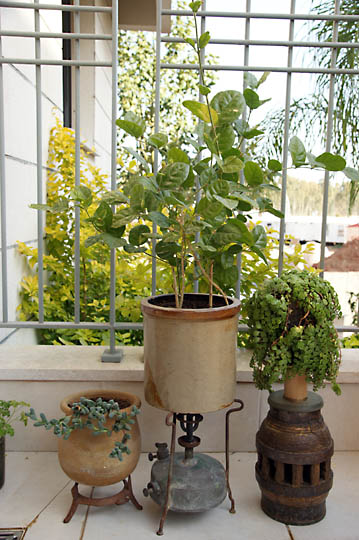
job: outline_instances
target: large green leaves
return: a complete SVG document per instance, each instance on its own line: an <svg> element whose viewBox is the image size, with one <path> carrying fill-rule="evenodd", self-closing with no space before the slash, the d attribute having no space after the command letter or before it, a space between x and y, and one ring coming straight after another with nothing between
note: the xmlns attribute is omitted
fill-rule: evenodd
<svg viewBox="0 0 359 540"><path fill-rule="evenodd" d="M176 162L169 165L160 171L157 176L157 181L159 186L163 189L174 189L181 186L186 180L189 174L190 166L186 163L180 162Z"/></svg>
<svg viewBox="0 0 359 540"><path fill-rule="evenodd" d="M118 126L124 130L127 133L137 138L141 137L145 130L146 126L144 121L140 117L135 114L131 112L127 112L122 119L118 119L116 122Z"/></svg>
<svg viewBox="0 0 359 540"><path fill-rule="evenodd" d="M306 151L304 145L300 139L298 137L294 136L290 141L289 146L288 148L292 158L293 164L296 167L302 166L306 163L307 159Z"/></svg>
<svg viewBox="0 0 359 540"><path fill-rule="evenodd" d="M245 104L243 96L240 92L233 90L226 91L220 92L215 95L210 104L212 108L216 110L219 116L219 125L228 124L232 123L240 116L243 111Z"/></svg>
<svg viewBox="0 0 359 540"><path fill-rule="evenodd" d="M211 122L211 117L214 125L218 124L218 116L216 110L212 107L208 108L204 103L197 102L192 100L188 100L183 102L184 107L191 111L194 115L202 120L207 123Z"/></svg>
<svg viewBox="0 0 359 540"><path fill-rule="evenodd" d="M317 157L316 158L316 162L320 163L326 170L331 171L341 171L346 168L346 163L345 159L338 155L335 155L328 152L325 152Z"/></svg>

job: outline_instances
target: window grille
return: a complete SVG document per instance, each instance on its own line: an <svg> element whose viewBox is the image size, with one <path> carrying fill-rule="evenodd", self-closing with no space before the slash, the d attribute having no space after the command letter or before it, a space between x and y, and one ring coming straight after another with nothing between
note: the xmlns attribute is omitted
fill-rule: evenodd
<svg viewBox="0 0 359 540"><path fill-rule="evenodd" d="M9 274L7 253L9 247L7 226L9 211L7 195L5 140L7 136L5 129L4 76L4 66L30 65L35 68L37 171L37 203L44 203L42 168L42 130L43 110L41 97L44 80L42 73L44 66L60 66L73 70L74 82L74 91L76 167L75 180L77 186L80 182L80 129L82 115L80 93L81 69L87 67L102 67L111 69L112 92L111 113L111 189L116 189L116 160L117 134L116 120L119 114L117 101L118 29L118 0L112 0L112 5L84 5L77 0L71 5L65 0L62 4L0 0L0 120L1 258L2 282L2 318L0 328L6 329L29 328L73 328L108 329L110 333L109 358L120 357L115 345L115 331L125 329L142 329L142 324L116 322L115 317L115 250L111 250L110 307L109 321L103 324L80 321L80 223L79 210L76 211L75 254L74 278L75 286L74 322L53 322L44 320L44 272L43 268L44 246L44 218L42 212L38 212L37 228L39 297L39 318L37 322L15 321L15 315L9 316ZM290 128L290 109L294 74L326 74L330 80L325 151L330 151L333 128L334 88L337 75L358 76L359 69L344 69L336 66L338 48L350 48L354 51L359 48L359 43L338 41L338 24L342 21L358 21L358 16L340 14L340 0L335 0L335 13L324 15L298 12L295 0L291 0L289 13L263 13L252 11L252 0L245 0L237 3L246 7L242 12L207 11L207 1L203 0L202 10L197 13L203 33L208 19L234 19L244 22L243 36L231 38L225 37L211 39L210 44L223 45L235 45L243 48L243 58L234 65L204 65L204 69L222 72L263 72L284 73L286 80L281 209L284 214L286 209L288 143ZM157 0L156 67L157 80L155 98L155 130L160 129L160 93L161 71L165 69L199 69L195 64L166 65L161 63L161 43L184 41L179 38L161 35L161 16L192 16L192 12L173 9L163 9L162 0ZM320 20L331 21L333 25L333 38L331 42L303 41L296 38L294 30L296 21L316 21ZM257 19L269 23L273 21L288 21L288 39L260 40L251 38L251 26ZM22 10L32 10L34 17L34 31L24 31L19 28L3 29L1 25L1 12L4 8L18 12ZM80 32L80 16L87 13L109 13L112 17L112 34ZM329 67L297 65L294 60L295 50L327 48L331 50L331 63ZM283 47L288 52L286 65L264 65L251 62L250 50L265 46L269 48ZM40 26L40 12L49 10L60 13L71 13L73 17L73 32L67 27L60 32L44 31ZM112 56L111 61L103 61L96 58L84 59L80 57L80 43L87 40L100 40L111 44ZM46 58L42 56L41 44L44 39L72 41L73 58ZM25 38L35 43L35 54L33 58L26 56L7 56L2 48L5 38L17 38ZM321 258L320 267L324 266L328 208L329 173L326 171L324 180L321 237ZM285 217L280 224L279 272L283 267ZM154 262L152 274L152 291L156 292L156 266ZM358 332L358 327L339 327L339 331ZM158 166L158 154L155 158L155 171ZM240 282L237 287L237 296L240 291Z"/></svg>

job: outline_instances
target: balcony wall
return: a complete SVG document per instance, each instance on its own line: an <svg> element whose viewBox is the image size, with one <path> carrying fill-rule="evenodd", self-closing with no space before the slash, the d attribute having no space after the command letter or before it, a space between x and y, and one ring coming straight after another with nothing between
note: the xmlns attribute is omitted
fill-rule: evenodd
<svg viewBox="0 0 359 540"><path fill-rule="evenodd" d="M38 412L44 412L49 419L60 416L59 403L64 396L79 391L92 388L108 389L119 388L139 395L142 400L140 420L143 442L143 451L154 450L154 442L170 441L170 430L165 425L165 411L158 410L145 403L143 396L143 347L124 347L125 355L122 364L103 364L100 360L104 347L48 346L5 346L0 347L0 394L2 399L14 399L28 401ZM338 381L341 385L342 395L338 398L328 386L320 392L324 400L323 415L333 437L336 450L347 451L359 450L359 429L356 412L359 407L359 351L353 349L343 350L343 360ZM243 400L245 405L244 411L231 415L231 428L230 445L232 450L241 451L255 451L255 434L267 411L267 392L260 392L254 386L249 366L250 352L241 349L238 354L237 373L237 396ZM13 438L7 437L7 449L17 451L56 451L57 438L47 431L30 425L26 428L19 424ZM225 411L205 414L198 433L202 440L201 450L206 451L224 451L224 433Z"/></svg>

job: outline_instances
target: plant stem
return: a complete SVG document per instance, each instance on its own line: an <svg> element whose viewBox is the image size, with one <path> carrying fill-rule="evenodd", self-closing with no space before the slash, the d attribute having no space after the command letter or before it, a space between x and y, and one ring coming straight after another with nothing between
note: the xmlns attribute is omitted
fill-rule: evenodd
<svg viewBox="0 0 359 540"><path fill-rule="evenodd" d="M178 291L177 282L176 273L175 269L171 266L172 273L173 277L173 286L175 298L176 308L180 308L179 298Z"/></svg>
<svg viewBox="0 0 359 540"><path fill-rule="evenodd" d="M220 293L224 298L226 305L229 305L228 298L226 294L221 288L221 287L214 282L212 278L212 281L210 277L208 274L204 269L197 255L191 246L189 244L189 249L191 252L194 258L196 263L200 269L203 275L208 279L209 283L213 285Z"/></svg>

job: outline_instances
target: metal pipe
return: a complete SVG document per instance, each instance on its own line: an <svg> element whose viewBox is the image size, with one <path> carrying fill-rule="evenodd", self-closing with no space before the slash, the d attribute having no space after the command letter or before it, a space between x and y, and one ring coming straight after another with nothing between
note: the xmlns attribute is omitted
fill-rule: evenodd
<svg viewBox="0 0 359 540"><path fill-rule="evenodd" d="M285 111L283 142L283 155L282 178L281 205L281 211L284 215L284 216L280 221L279 246L278 269L278 275L281 275L283 268L285 231L285 212L286 206L288 157L289 139L290 117L291 90L292 78L292 73L288 72L287 75L286 88ZM293 47L288 47L288 54L287 65L289 69L292 66L293 56ZM293 40L294 32L294 20L291 19L289 31L289 41ZM295 10L295 0L291 0L291 12L294 16Z"/></svg>
<svg viewBox="0 0 359 540"><path fill-rule="evenodd" d="M54 4L38 3L35 8L34 4L29 3L25 2L20 2L9 0L0 0L0 7L12 8L31 9L38 9L58 11L87 12L103 12L112 13L112 7L96 6L88 6L72 5Z"/></svg>
<svg viewBox="0 0 359 540"><path fill-rule="evenodd" d="M162 0L156 0L156 54L155 77L155 102L154 125L154 131L158 133L160 126L160 82L161 72L160 74L161 66L161 42L162 20L161 14L162 10ZM152 261L151 290L152 295L156 295L157 285L157 272L156 249L156 240L154 237L151 244ZM158 149L155 149L154 154L154 162L153 171L154 175L157 175L159 168L159 154ZM157 231L157 224L153 222L152 229L153 234L155 235Z"/></svg>
<svg viewBox="0 0 359 540"><path fill-rule="evenodd" d="M75 208L75 229L74 252L74 315L76 324L80 322L80 210L77 205ZM80 86L81 82L80 75L80 66L76 66L75 71L75 185L76 187L80 186L81 149L80 116L81 112L80 107ZM74 28L76 33L80 33L80 13L75 11L74 20ZM80 59L80 41L76 40L74 46L75 58L78 62ZM79 0L75 0L75 6L79 6Z"/></svg>
<svg viewBox="0 0 359 540"><path fill-rule="evenodd" d="M71 66L63 66L63 123L64 127L72 128L72 70ZM71 13L63 11L62 14L62 27L63 33L66 37L71 32ZM63 60L71 60L71 41L67 37L63 41L62 56ZM61 0L64 5L69 4L72 0Z"/></svg>
<svg viewBox="0 0 359 540"><path fill-rule="evenodd" d="M254 12L250 13L244 12L214 11L207 11L201 10L197 12L197 16L215 17L219 18L266 19L290 20L311 21L323 20L326 21L341 21L358 22L358 15L343 15L305 14L295 14L293 17L291 14L279 13L270 13ZM162 9L162 15L185 16L192 16L192 11L186 10L182 10ZM1 5L1 0L0 1L0 7Z"/></svg>
<svg viewBox="0 0 359 540"><path fill-rule="evenodd" d="M326 230L327 226L328 208L329 181L330 173L326 169L324 177L323 195L322 218L321 240L320 263L321 275L323 278L325 264ZM329 86L329 93L327 115L326 149L326 152L330 152L331 148L331 141L333 129L334 96L335 86L335 79L334 75L330 75ZM331 65L332 69L336 65L337 57L337 49L332 49L331 60ZM338 37L338 22L333 22L333 41L337 41ZM340 0L335 0L335 12L337 15L340 11Z"/></svg>
<svg viewBox="0 0 359 540"><path fill-rule="evenodd" d="M118 82L118 0L113 0L112 3L112 58L112 74L111 113L112 117L111 128L111 190L116 190L117 184L117 130L116 121L118 113L117 88ZM116 337L115 332L116 310L116 249L111 249L110 254L110 343L109 356L103 360L121 361L123 354L120 350L116 351Z"/></svg>
<svg viewBox="0 0 359 540"><path fill-rule="evenodd" d="M268 47L275 46L287 47L316 48L335 48L339 47L344 48L352 48L354 49L359 48L359 43L335 42L315 42L305 41L283 40L266 41L264 40L238 39L225 39L211 38L208 44L211 45L219 45L262 46ZM186 43L184 38L164 36L160 39L164 43ZM246 22L251 20L247 19ZM7 35L4 32L3 35Z"/></svg>
<svg viewBox="0 0 359 540"><path fill-rule="evenodd" d="M36 122L37 144L37 204L43 204L43 192L42 185L43 181L42 174L42 105L41 101L42 97L41 80L41 66L36 64ZM43 238L44 234L43 219L43 211L37 211L37 224L38 246L38 297L39 313L38 315L40 324L44 319L44 283L43 260ZM39 31L40 27L40 15L39 10L34 10L35 24L35 31ZM35 53L37 60L41 55L41 48L40 41L37 37L35 41ZM39 0L34 0L35 4L37 4Z"/></svg>
<svg viewBox="0 0 359 540"><path fill-rule="evenodd" d="M359 69L349 69L319 68L289 67L269 66L249 66L217 65L204 65L203 70L224 71L246 71L265 72L267 71L281 73L289 73L330 74L341 74L354 75L359 74ZM161 64L161 69L179 69L198 70L198 64Z"/></svg>
<svg viewBox="0 0 359 540"><path fill-rule="evenodd" d="M97 40L111 40L112 36L109 34L101 34L81 33L61 32L63 33L47 32L36 31L34 32L27 32L4 30L0 30L0 36L7 37L27 37L32 38L61 39L72 40L76 39ZM72 15L68 12L64 12L63 14Z"/></svg>
<svg viewBox="0 0 359 540"><path fill-rule="evenodd" d="M1 64L0 66L0 186L1 200L0 204L1 210L1 245L2 251L1 256L2 278L2 318L4 322L8 322L8 302L7 279L7 221L6 188L5 165L5 147L4 140L5 136L4 121L4 92L3 69ZM0 36L0 58L2 55L2 41ZM1 25L1 10L0 12L0 27Z"/></svg>
<svg viewBox="0 0 359 540"><path fill-rule="evenodd" d="M79 61L75 60L63 60L41 59L28 59L12 57L5 58L0 58L0 64L14 64L37 65L45 65L62 66L66 66L101 67L112 67L112 64L109 62L99 61L83 60Z"/></svg>
<svg viewBox="0 0 359 540"><path fill-rule="evenodd" d="M236 260L236 264L238 272L238 279L236 285L236 298L240 299L241 291L241 284L242 262L242 255L243 254L239 253ZM250 35L250 25L251 21L249 17L245 22L245 41L249 41ZM244 67L247 67L249 62L249 45L244 46L244 59L243 63ZM246 0L246 12L251 13L251 0ZM246 123L247 115L247 106L245 106L243 112L242 117L242 121ZM244 155L246 148L246 141L244 137L241 146L241 150ZM240 170L240 183L243 184L245 182L243 170ZM247 86L243 76L243 92Z"/></svg>

